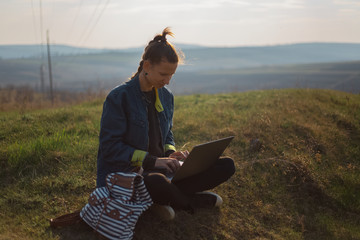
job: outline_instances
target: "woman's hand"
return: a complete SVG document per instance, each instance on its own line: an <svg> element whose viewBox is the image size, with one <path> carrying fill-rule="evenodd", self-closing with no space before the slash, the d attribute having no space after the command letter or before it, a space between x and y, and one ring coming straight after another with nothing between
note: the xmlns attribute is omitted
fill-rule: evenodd
<svg viewBox="0 0 360 240"><path fill-rule="evenodd" d="M174 158L180 161L185 161L189 154L189 152L187 151L177 151L179 152L175 152L169 155L170 158Z"/></svg>
<svg viewBox="0 0 360 240"><path fill-rule="evenodd" d="M166 168L169 172L174 173L179 169L181 165L180 165L179 161L175 158L167 157L163 157L161 158L157 158L155 162L155 167L158 168Z"/></svg>

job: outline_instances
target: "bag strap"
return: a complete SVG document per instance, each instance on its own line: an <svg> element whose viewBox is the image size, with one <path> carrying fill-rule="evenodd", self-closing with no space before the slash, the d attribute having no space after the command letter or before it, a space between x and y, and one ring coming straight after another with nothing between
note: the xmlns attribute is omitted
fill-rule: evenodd
<svg viewBox="0 0 360 240"><path fill-rule="evenodd" d="M144 171L144 169L140 166L136 166L138 167L134 167L131 172L138 173L136 174L142 175Z"/></svg>
<svg viewBox="0 0 360 240"><path fill-rule="evenodd" d="M50 222L50 226L54 228L59 227L61 227L75 224L81 222L82 220L80 216L80 212L79 210L68 214L66 214L49 220Z"/></svg>

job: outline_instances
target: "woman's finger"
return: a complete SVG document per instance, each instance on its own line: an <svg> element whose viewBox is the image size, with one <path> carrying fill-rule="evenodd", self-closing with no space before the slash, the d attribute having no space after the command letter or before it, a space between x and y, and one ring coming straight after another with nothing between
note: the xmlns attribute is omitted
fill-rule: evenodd
<svg viewBox="0 0 360 240"><path fill-rule="evenodd" d="M171 173L174 173L175 171L175 167L172 161L173 160L169 160L168 162L167 160L167 165L170 170Z"/></svg>
<svg viewBox="0 0 360 240"><path fill-rule="evenodd" d="M177 171L177 170L180 166L179 162L177 161L179 160L173 159L172 159L168 161L168 165L171 169L173 173Z"/></svg>
<svg viewBox="0 0 360 240"><path fill-rule="evenodd" d="M184 160L182 159L186 158L183 152L175 152L171 154L170 157L175 158L178 160Z"/></svg>
<svg viewBox="0 0 360 240"><path fill-rule="evenodd" d="M181 166L178 160L176 160L174 161L176 169L177 171Z"/></svg>

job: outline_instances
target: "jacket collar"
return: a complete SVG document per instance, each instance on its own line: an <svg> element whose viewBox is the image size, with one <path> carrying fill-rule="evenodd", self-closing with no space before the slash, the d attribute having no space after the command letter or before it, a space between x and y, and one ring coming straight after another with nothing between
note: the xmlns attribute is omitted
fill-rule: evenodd
<svg viewBox="0 0 360 240"><path fill-rule="evenodd" d="M156 87L155 89L155 107L158 112L163 112L164 110L163 106L160 100L159 93L158 89ZM131 85L134 84L138 92L142 95L142 93L140 85L139 75L137 75L130 81L129 82Z"/></svg>

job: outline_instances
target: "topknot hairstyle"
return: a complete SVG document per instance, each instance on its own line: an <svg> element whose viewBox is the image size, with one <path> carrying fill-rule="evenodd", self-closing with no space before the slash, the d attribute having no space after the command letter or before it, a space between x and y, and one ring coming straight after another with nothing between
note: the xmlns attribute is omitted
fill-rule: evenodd
<svg viewBox="0 0 360 240"><path fill-rule="evenodd" d="M144 52L137 71L132 77L139 75L143 68L143 64L145 60L149 60L153 64L158 64L162 61L167 61L171 63L175 63L182 62L183 58L183 53L179 54L178 52L172 44L168 42L166 36L169 35L174 37L174 35L169 27L166 27L161 34L156 35L148 44L145 48Z"/></svg>

